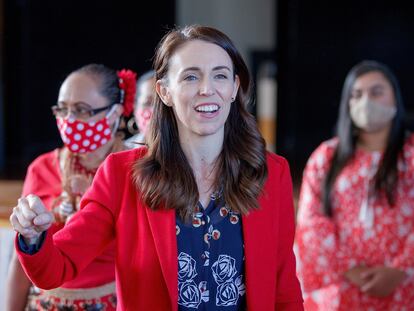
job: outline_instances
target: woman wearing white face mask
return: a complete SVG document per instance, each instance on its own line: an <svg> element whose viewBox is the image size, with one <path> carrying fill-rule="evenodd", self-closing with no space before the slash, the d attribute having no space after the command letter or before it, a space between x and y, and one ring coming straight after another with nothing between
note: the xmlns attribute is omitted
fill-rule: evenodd
<svg viewBox="0 0 414 311"><path fill-rule="evenodd" d="M34 194L40 197L47 208L53 212L55 217L54 232L62 228L79 209L80 199L90 185L98 167L110 153L126 149L123 142L123 135L117 132L122 114L128 116L132 110L135 93L136 74L129 70L115 71L103 65L89 64L71 73L61 85L57 103L52 109L63 142L65 146L40 156L29 166L24 184L23 195ZM63 308L71 309L115 310L116 306L114 264L114 245L109 245L104 252L73 280L54 290L46 291L33 287L25 275L16 257L13 258L8 279L7 310L23 310L27 304L27 310L59 310Z"/></svg>
<svg viewBox="0 0 414 311"><path fill-rule="evenodd" d="M337 129L337 137L323 143L313 152L304 171L299 203L296 243L300 264L299 275L302 280L306 303L311 310L313 305L318 310L412 310L414 306L414 201L412 190L414 186L414 137L408 134L403 123L404 110L397 79L385 65L372 61L364 61L351 68L344 83Z"/></svg>

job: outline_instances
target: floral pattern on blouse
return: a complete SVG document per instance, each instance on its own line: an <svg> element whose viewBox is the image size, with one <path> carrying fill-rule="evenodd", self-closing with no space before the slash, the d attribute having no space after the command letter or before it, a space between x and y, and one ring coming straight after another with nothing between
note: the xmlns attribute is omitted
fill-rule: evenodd
<svg viewBox="0 0 414 311"><path fill-rule="evenodd" d="M179 296L178 300L179 310L243 310L245 306L245 287L243 278L244 268L244 258L241 216L227 207L222 199L213 196L205 209L199 204L191 223L185 223L176 216L176 228L178 251L178 290Z"/></svg>
<svg viewBox="0 0 414 311"><path fill-rule="evenodd" d="M414 136L410 136L404 145L403 154L398 163L399 182L396 193L396 205L390 208L383 193L377 194L373 191L374 176L382 157L382 153L357 150L354 157L339 174L332 188L332 195L333 218L326 217L322 212L322 185L338 141L332 139L321 144L313 153L309 159L305 169L299 199L295 248L298 261L298 276L302 283L306 310L414 310ZM371 266L382 265L404 270L409 277L387 298L377 298L363 293L343 277L343 273L356 266Z"/></svg>

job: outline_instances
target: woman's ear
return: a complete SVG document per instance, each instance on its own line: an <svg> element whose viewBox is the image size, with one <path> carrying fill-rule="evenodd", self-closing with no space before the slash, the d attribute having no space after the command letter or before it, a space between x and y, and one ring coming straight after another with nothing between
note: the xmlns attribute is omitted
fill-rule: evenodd
<svg viewBox="0 0 414 311"><path fill-rule="evenodd" d="M170 107L172 106L171 102L171 98L168 87L166 84L167 83L163 80L157 80L155 86L156 91L158 95L162 101L165 105Z"/></svg>
<svg viewBox="0 0 414 311"><path fill-rule="evenodd" d="M238 91L240 84L240 80L238 75L235 75L234 88L232 95L232 99L233 98L235 99L237 96Z"/></svg>

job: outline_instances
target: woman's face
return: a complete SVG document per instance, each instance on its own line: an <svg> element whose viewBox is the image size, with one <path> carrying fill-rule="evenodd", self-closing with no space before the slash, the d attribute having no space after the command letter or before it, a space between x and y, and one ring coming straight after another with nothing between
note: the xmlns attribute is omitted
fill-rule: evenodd
<svg viewBox="0 0 414 311"><path fill-rule="evenodd" d="M108 109L91 116L89 112L92 109L102 108L108 106L109 104L108 100L100 94L97 81L86 74L82 73L75 73L70 75L63 83L60 89L58 99L58 108L64 108L63 112L67 111L66 117L70 116L79 120L86 121L97 121L103 118L108 111Z"/></svg>
<svg viewBox="0 0 414 311"><path fill-rule="evenodd" d="M356 79L351 91L350 106L351 106L360 101L365 100L369 100L379 105L388 106L396 106L396 101L394 91L389 81L381 72L377 71L373 71L362 75Z"/></svg>
<svg viewBox="0 0 414 311"><path fill-rule="evenodd" d="M153 94L155 82L155 77L150 79L146 80L141 83L137 92L137 100L136 109L134 109L134 116L136 121L138 125L139 131L145 135L148 127L149 122L151 118L153 110L153 104L152 106L153 98Z"/></svg>
<svg viewBox="0 0 414 311"><path fill-rule="evenodd" d="M224 135L224 125L228 116L232 102L236 96L239 85L239 77L234 75L232 61L226 51L217 45L200 40L194 40L186 43L177 50L171 57L166 81L161 80L157 81L157 91L164 103L172 108L177 121L180 138L188 138L192 136Z"/></svg>

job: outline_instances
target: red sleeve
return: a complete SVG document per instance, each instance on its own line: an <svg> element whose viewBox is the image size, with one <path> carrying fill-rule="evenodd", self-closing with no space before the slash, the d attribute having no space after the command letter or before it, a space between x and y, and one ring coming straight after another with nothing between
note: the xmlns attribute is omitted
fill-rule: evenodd
<svg viewBox="0 0 414 311"><path fill-rule="evenodd" d="M330 164L330 160L334 150L325 143L314 152L309 159L303 174L303 178L300 192L297 222L296 244L297 248L299 265L298 270L299 276L302 282L304 291L309 292L315 290L337 283L347 269L339 244L336 225L332 220L323 213L322 202L322 191L323 181Z"/></svg>
<svg viewBox="0 0 414 311"><path fill-rule="evenodd" d="M115 214L115 209L119 207L121 201L118 189L122 189L123 185L119 176L123 176L125 166L115 161L113 155L109 155L98 170L91 187L84 196L81 203L82 209L74 215L64 228L52 236L49 231L39 252L33 255L27 255L20 252L16 244L16 250L26 273L36 286L46 289L55 288L72 279L96 257L101 254L107 245L114 240Z"/></svg>
<svg viewBox="0 0 414 311"><path fill-rule="evenodd" d="M33 161L28 168L24 182L23 187L22 195L25 196L29 194L36 194L50 211L55 199L60 196L62 191L60 170L58 160L58 149L40 156Z"/></svg>
<svg viewBox="0 0 414 311"><path fill-rule="evenodd" d="M276 299L275 310L289 310L296 311L303 310L303 300L300 285L296 275L296 262L293 250L293 246L295 230L294 211L293 199L292 182L288 163L285 159L281 158L283 161L279 186L283 187L283 196L280 203L279 210L279 226L278 224L279 232L278 236L281 237L279 245L278 253L281 259L277 268L278 278L276 293Z"/></svg>

